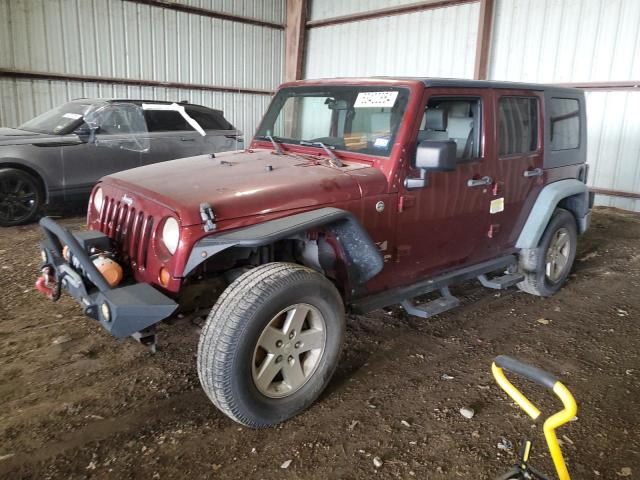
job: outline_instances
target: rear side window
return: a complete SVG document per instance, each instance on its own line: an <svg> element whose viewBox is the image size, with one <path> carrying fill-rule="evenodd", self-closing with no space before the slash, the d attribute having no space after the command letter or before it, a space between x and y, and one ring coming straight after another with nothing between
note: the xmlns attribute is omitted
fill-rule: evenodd
<svg viewBox="0 0 640 480"><path fill-rule="evenodd" d="M500 97L498 104L498 120L499 156L506 156L531 152L536 151L538 147L538 102L537 98L527 97Z"/></svg>
<svg viewBox="0 0 640 480"><path fill-rule="evenodd" d="M193 131L194 130L186 121L179 112L175 111L151 110L145 110L144 114L147 126L149 132L189 131Z"/></svg>
<svg viewBox="0 0 640 480"><path fill-rule="evenodd" d="M233 129L233 126L219 113L215 111L196 107L186 107L186 113L195 120L196 120L201 127L205 130L228 130Z"/></svg>
<svg viewBox="0 0 640 480"><path fill-rule="evenodd" d="M560 150L575 149L579 147L580 141L580 108L578 100L574 99L560 98L552 98L550 102L550 138L551 142L550 146L551 150Z"/></svg>

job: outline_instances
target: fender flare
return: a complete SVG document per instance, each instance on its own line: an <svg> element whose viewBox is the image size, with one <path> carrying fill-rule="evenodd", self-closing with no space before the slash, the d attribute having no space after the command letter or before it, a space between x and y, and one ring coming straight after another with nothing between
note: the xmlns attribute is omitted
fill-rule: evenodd
<svg viewBox="0 0 640 480"><path fill-rule="evenodd" d="M325 227L334 234L345 254L350 281L356 284L362 284L375 276L382 270L384 262L381 253L369 235L352 213L341 209L327 207L288 216L254 225L204 237L195 244L188 258L182 276L185 277L204 261L224 250L234 247L256 247L263 246L319 226Z"/></svg>
<svg viewBox="0 0 640 480"><path fill-rule="evenodd" d="M532 249L536 248L557 206L562 202L567 204L562 206L573 212L577 222L579 233L584 233L589 226L590 210L589 189L584 183L576 179L565 179L546 185L539 194L516 243L516 249Z"/></svg>

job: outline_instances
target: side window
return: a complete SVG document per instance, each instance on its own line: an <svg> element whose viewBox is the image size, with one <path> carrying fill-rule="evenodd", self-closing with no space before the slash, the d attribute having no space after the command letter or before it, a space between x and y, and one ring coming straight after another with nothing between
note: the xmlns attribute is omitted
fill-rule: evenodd
<svg viewBox="0 0 640 480"><path fill-rule="evenodd" d="M152 110L145 110L144 114L147 126L149 132L159 132L182 131L195 131L186 121L179 112L174 111Z"/></svg>
<svg viewBox="0 0 640 480"><path fill-rule="evenodd" d="M185 109L187 114L193 118L204 130L229 130L233 128L231 124L224 119L218 112L202 108L194 107L186 107Z"/></svg>
<svg viewBox="0 0 640 480"><path fill-rule="evenodd" d="M459 163L472 160L480 157L481 119L481 102L479 98L436 98L430 98L423 117L417 139L418 143L427 140L446 141L451 140L456 143L457 158Z"/></svg>
<svg viewBox="0 0 640 480"><path fill-rule="evenodd" d="M144 132L144 127L141 116L137 107L133 106L126 106L111 105L96 112L94 120L100 128L98 133L106 135L131 134L140 133Z"/></svg>
<svg viewBox="0 0 640 480"><path fill-rule="evenodd" d="M574 99L560 98L551 98L550 105L550 136L551 142L550 146L551 150L560 150L575 149L579 147L580 139L580 109L578 100Z"/></svg>
<svg viewBox="0 0 640 480"><path fill-rule="evenodd" d="M505 156L526 153L536 151L538 147L538 132L539 128L538 117L538 102L537 98L527 97L501 97L498 102L498 122L499 156Z"/></svg>

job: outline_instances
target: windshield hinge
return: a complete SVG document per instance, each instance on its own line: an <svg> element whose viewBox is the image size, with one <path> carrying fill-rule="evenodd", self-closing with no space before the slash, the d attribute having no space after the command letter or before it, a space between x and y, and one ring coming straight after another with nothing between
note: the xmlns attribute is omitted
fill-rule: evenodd
<svg viewBox="0 0 640 480"><path fill-rule="evenodd" d="M200 214L201 218L204 223L203 228L205 232L210 232L216 229L215 216L211 206L207 203L200 203Z"/></svg>

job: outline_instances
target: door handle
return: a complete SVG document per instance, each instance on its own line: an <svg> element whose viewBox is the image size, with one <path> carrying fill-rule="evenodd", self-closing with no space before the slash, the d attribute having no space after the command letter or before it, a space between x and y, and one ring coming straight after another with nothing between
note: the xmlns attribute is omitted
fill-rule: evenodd
<svg viewBox="0 0 640 480"><path fill-rule="evenodd" d="M467 182L467 186L470 187L474 187L491 185L493 183L493 179L489 176L485 176L479 179L469 179Z"/></svg>
<svg viewBox="0 0 640 480"><path fill-rule="evenodd" d="M179 139L182 141L195 141L195 139L194 138L182 137Z"/></svg>
<svg viewBox="0 0 640 480"><path fill-rule="evenodd" d="M540 176L543 174L543 170L540 168L536 168L532 170L526 170L523 172L523 176L526 177L531 177Z"/></svg>

